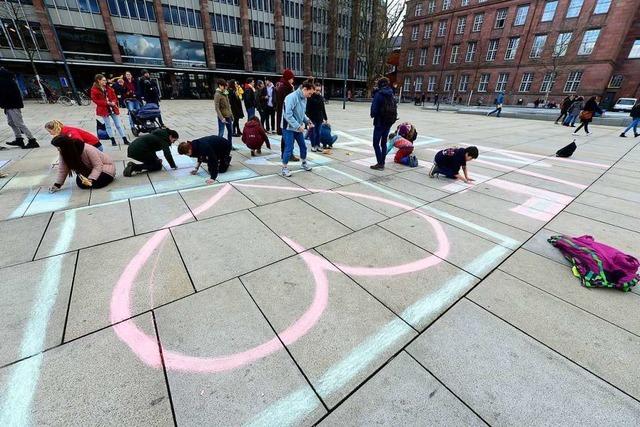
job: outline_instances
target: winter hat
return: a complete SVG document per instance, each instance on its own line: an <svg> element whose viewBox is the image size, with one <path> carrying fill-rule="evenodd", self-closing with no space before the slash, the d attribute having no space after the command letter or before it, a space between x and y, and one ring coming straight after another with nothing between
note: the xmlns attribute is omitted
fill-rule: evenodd
<svg viewBox="0 0 640 427"><path fill-rule="evenodd" d="M412 126L410 123L403 123L398 126L397 133L401 136L405 138L406 138L411 130Z"/></svg>
<svg viewBox="0 0 640 427"><path fill-rule="evenodd" d="M295 76L292 70L290 69L285 69L283 73L283 79L287 81L291 79L295 78Z"/></svg>

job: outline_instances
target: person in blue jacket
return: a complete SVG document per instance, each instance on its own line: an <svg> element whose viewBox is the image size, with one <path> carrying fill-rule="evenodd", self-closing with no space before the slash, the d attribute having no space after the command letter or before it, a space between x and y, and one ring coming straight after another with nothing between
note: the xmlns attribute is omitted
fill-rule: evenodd
<svg viewBox="0 0 640 427"><path fill-rule="evenodd" d="M495 104L496 108L492 111L486 114L489 116L495 113L498 113L495 115L499 118L501 113L504 100L504 92L499 92L495 100Z"/></svg>
<svg viewBox="0 0 640 427"><path fill-rule="evenodd" d="M207 162L208 171L211 179L207 179L206 183L210 184L214 182L219 173L223 173L227 171L231 160L230 151L231 153L231 143L226 139L216 135L212 135L180 143L178 147L178 154L185 155L197 159L197 163L195 167L191 172L192 175L196 175L202 163Z"/></svg>
<svg viewBox="0 0 640 427"><path fill-rule="evenodd" d="M385 160L387 152L387 140L391 127L397 120L397 106L393 90L390 86L388 78L384 77L378 80L377 85L377 90L372 101L370 115L374 120L373 145L377 162L375 165L369 166L375 170L384 170Z"/></svg>
<svg viewBox="0 0 640 427"><path fill-rule="evenodd" d="M292 176L287 166L293 151L294 140L298 144L302 161L302 168L306 171L312 171L306 160L307 150L304 135L304 125L306 124L309 130L314 128L313 122L305 115L307 99L316 92L312 81L307 80L302 83L298 89L287 95L284 101L283 120L287 126L283 131L284 149L282 157L282 169L281 174L286 177Z"/></svg>

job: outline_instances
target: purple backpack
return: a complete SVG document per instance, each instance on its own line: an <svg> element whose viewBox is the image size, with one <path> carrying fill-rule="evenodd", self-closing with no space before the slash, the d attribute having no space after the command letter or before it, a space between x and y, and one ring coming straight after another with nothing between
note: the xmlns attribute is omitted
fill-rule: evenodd
<svg viewBox="0 0 640 427"><path fill-rule="evenodd" d="M580 237L558 236L549 237L548 241L562 252L563 256L571 263L574 275L580 278L583 286L588 287L600 287L615 288L624 291L629 291L640 279L638 274L639 262L636 258L604 244L596 242L592 236L585 235Z"/></svg>

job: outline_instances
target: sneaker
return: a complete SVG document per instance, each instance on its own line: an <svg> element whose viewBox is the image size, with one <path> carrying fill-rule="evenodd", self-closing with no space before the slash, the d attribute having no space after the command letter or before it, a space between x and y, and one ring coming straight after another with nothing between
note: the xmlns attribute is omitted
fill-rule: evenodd
<svg viewBox="0 0 640 427"><path fill-rule="evenodd" d="M131 177L133 172L134 163L129 161L123 171L123 175L126 177Z"/></svg>
<svg viewBox="0 0 640 427"><path fill-rule="evenodd" d="M434 178L438 173L438 169L436 164L434 163L431 168L428 175L430 178Z"/></svg>
<svg viewBox="0 0 640 427"><path fill-rule="evenodd" d="M32 139L29 139L27 144L21 147L24 149L31 149L38 148L40 147L35 138L30 138Z"/></svg>
<svg viewBox="0 0 640 427"><path fill-rule="evenodd" d="M287 167L283 167L281 171L281 175L285 177L291 177L291 175L292 175L290 171Z"/></svg>
<svg viewBox="0 0 640 427"><path fill-rule="evenodd" d="M306 171L311 171L312 169L313 168L309 166L306 160L304 160L303 159L301 167Z"/></svg>
<svg viewBox="0 0 640 427"><path fill-rule="evenodd" d="M377 170L384 170L384 165L376 164L375 165L371 165L370 168L370 169Z"/></svg>
<svg viewBox="0 0 640 427"><path fill-rule="evenodd" d="M17 138L13 141L5 143L7 144L6 145L12 146L23 147L24 146L24 142L23 138Z"/></svg>
<svg viewBox="0 0 640 427"><path fill-rule="evenodd" d="M626 137L625 133L622 133L618 136L625 138Z"/></svg>

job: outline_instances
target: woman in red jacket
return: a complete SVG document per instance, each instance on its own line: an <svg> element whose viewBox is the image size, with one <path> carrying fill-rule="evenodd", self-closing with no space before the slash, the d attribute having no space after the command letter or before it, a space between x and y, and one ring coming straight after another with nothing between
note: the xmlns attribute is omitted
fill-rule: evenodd
<svg viewBox="0 0 640 427"><path fill-rule="evenodd" d="M101 151L104 151L103 147L99 139L93 134L83 129L64 125L63 123L57 120L53 120L45 123L45 128L50 135L54 137L62 135L72 139L79 140L86 144L91 145Z"/></svg>
<svg viewBox="0 0 640 427"><path fill-rule="evenodd" d="M114 90L108 86L106 77L98 73L95 77L95 81L90 93L92 101L96 104L96 115L103 118L105 127L113 146L117 145L109 118L111 119L117 130L125 145L129 144L126 135L119 117L118 101Z"/></svg>

